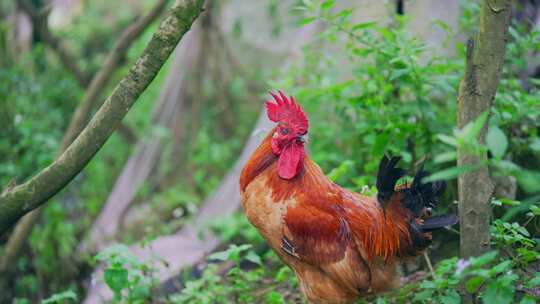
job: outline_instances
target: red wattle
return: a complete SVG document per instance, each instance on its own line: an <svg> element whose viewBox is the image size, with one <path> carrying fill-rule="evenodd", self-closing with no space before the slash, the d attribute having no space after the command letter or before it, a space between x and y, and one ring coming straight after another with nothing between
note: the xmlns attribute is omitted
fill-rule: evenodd
<svg viewBox="0 0 540 304"><path fill-rule="evenodd" d="M301 162L303 158L304 150L303 146L293 143L283 148L280 155L278 162L278 173L281 178L289 180L295 177L298 173L301 167Z"/></svg>

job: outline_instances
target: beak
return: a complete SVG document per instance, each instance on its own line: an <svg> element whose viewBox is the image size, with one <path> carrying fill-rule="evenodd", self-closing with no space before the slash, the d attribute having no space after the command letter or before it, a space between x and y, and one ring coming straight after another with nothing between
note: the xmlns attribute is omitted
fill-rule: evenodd
<svg viewBox="0 0 540 304"><path fill-rule="evenodd" d="M298 136L297 135L297 140L302 143L306 143L308 142L308 138L307 133L306 134Z"/></svg>

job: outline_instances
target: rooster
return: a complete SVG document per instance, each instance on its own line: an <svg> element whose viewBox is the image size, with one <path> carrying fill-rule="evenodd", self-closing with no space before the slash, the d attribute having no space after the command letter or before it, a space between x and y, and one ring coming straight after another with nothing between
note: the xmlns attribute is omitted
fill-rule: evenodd
<svg viewBox="0 0 540 304"><path fill-rule="evenodd" d="M397 182L406 172L396 166L400 157L383 157L380 163L376 184L378 192L377 197L371 197L349 191L332 182L306 154L305 145L309 122L301 107L294 99L279 91L278 95L271 92L274 101L266 101L268 119L277 123L253 154L243 169L240 178L242 205L247 217L277 254L296 274L302 292L311 303L350 303L362 296L374 295L398 286L399 279L397 265L400 259L417 256L430 244L432 231L458 222L456 215L432 217L431 212L444 189L444 182L423 183L421 179L428 174L420 168L412 182L396 187Z"/></svg>

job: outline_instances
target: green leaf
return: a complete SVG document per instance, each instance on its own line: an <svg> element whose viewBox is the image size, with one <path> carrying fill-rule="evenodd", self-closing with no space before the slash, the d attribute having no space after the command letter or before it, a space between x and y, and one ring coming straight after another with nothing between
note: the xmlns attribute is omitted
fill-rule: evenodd
<svg viewBox="0 0 540 304"><path fill-rule="evenodd" d="M74 291L69 290L63 292L54 294L50 297L46 299L41 302L43 304L64 303L69 303L68 299L73 301L74 302L78 301L77 300L77 296Z"/></svg>
<svg viewBox="0 0 540 304"><path fill-rule="evenodd" d="M379 297L375 300L375 304L384 304L388 303L385 298Z"/></svg>
<svg viewBox="0 0 540 304"><path fill-rule="evenodd" d="M275 291L271 291L265 295L265 303L270 304L284 304L286 303L283 297L279 292Z"/></svg>
<svg viewBox="0 0 540 304"><path fill-rule="evenodd" d="M454 290L449 290L445 295L441 297L441 302L444 304L457 304L461 303L461 299L459 294Z"/></svg>
<svg viewBox="0 0 540 304"><path fill-rule="evenodd" d="M142 285L140 284L132 288L130 291L130 297L140 299L147 299L151 297L152 291L149 285Z"/></svg>
<svg viewBox="0 0 540 304"><path fill-rule="evenodd" d="M433 291L431 290L425 290L418 293L416 293L413 299L414 301L418 301L420 302L425 301L431 299L433 295Z"/></svg>
<svg viewBox="0 0 540 304"><path fill-rule="evenodd" d="M334 0L326 0L328 1L324 1L320 6L321 11L327 11L331 9L334 6L335 2Z"/></svg>
<svg viewBox="0 0 540 304"><path fill-rule="evenodd" d="M436 287L433 281L425 281L420 284L420 286L421 288L426 289L435 289Z"/></svg>
<svg viewBox="0 0 540 304"><path fill-rule="evenodd" d="M506 271L511 267L512 263L513 262L506 260L508 261L504 261L498 264L491 269L491 273L492 272L496 274L501 273Z"/></svg>
<svg viewBox="0 0 540 304"><path fill-rule="evenodd" d="M314 16L310 17L307 17L301 20L300 23L301 26L307 25L318 19L318 17Z"/></svg>
<svg viewBox="0 0 540 304"><path fill-rule="evenodd" d="M525 295L519 303L520 304L533 304L537 303L535 298L531 297L533 296Z"/></svg>
<svg viewBox="0 0 540 304"><path fill-rule="evenodd" d="M453 167L440 171L436 172L423 179L422 183L426 183L434 181L443 180L447 180L452 179L457 177L461 171L459 167Z"/></svg>
<svg viewBox="0 0 540 304"><path fill-rule="evenodd" d="M229 259L230 253L229 251L225 250L226 251L217 252L212 254L208 256L208 259L213 260L225 261Z"/></svg>
<svg viewBox="0 0 540 304"><path fill-rule="evenodd" d="M527 237L530 237L530 234L526 228L522 226L518 226L517 228L516 226L516 230L523 235Z"/></svg>
<svg viewBox="0 0 540 304"><path fill-rule="evenodd" d="M285 266L284 266L280 268L275 276L275 280L280 283L282 283L293 276L294 276L291 269L289 267Z"/></svg>
<svg viewBox="0 0 540 304"><path fill-rule="evenodd" d="M502 158L508 146L508 141L506 136L498 126L494 125L489 128L486 139L486 143L488 148L494 157L498 158Z"/></svg>
<svg viewBox="0 0 540 304"><path fill-rule="evenodd" d="M540 138L535 138L531 141L533 142L529 145L530 149L531 149L537 152L540 152Z"/></svg>
<svg viewBox="0 0 540 304"><path fill-rule="evenodd" d="M435 271L436 275L439 276L443 276L450 273L455 271L458 261L457 256L453 258L444 260L440 262Z"/></svg>
<svg viewBox="0 0 540 304"><path fill-rule="evenodd" d="M534 277L532 279L528 281L527 285L530 289L531 288L535 287L540 286L540 273L536 273Z"/></svg>
<svg viewBox="0 0 540 304"><path fill-rule="evenodd" d="M490 281L487 286L485 291L482 296L482 302L485 304L491 304L495 303L500 304L507 304L514 303L513 298L514 300L514 290L511 285L504 284L498 280Z"/></svg>
<svg viewBox="0 0 540 304"><path fill-rule="evenodd" d="M495 260L498 254L498 252L496 251L490 251L478 257L471 258L470 263L471 261L471 265L476 267L484 265L491 262Z"/></svg>
<svg viewBox="0 0 540 304"><path fill-rule="evenodd" d="M376 22L365 22L361 23L358 23L353 25L352 27L352 31L355 31L372 27L376 25L378 23Z"/></svg>
<svg viewBox="0 0 540 304"><path fill-rule="evenodd" d="M461 174L464 173L473 171L479 167L479 165L473 165L475 166L470 166L454 167L442 170L430 175L426 177L421 181L425 183L442 180L449 180L455 178Z"/></svg>
<svg viewBox="0 0 540 304"><path fill-rule="evenodd" d="M438 134L437 136L439 140L451 146L456 147L457 147L457 140L453 137L447 136L449 135L442 134Z"/></svg>
<svg viewBox="0 0 540 304"><path fill-rule="evenodd" d="M249 251L247 255L246 254L245 259L251 262L262 266L262 262L260 256L258 255L254 252L253 251Z"/></svg>
<svg viewBox="0 0 540 304"><path fill-rule="evenodd" d="M411 71L407 68L403 69L395 69L391 71L390 75L389 80L395 80L405 75L406 75Z"/></svg>
<svg viewBox="0 0 540 304"><path fill-rule="evenodd" d="M517 206L521 205L521 202L519 201L509 199L505 198L501 198L500 200L501 204L509 206Z"/></svg>
<svg viewBox="0 0 540 304"><path fill-rule="evenodd" d="M529 208L529 209L532 213L534 215L540 215L540 207L539 207L535 205L531 205Z"/></svg>
<svg viewBox="0 0 540 304"><path fill-rule="evenodd" d="M531 171L523 169L523 170L516 172L516 177L519 184L523 189L524 190L529 193L534 193L540 191L540 183L538 183L538 180L540 180L540 174L539 172Z"/></svg>
<svg viewBox="0 0 540 304"><path fill-rule="evenodd" d="M214 253L208 256L208 259L213 259L222 261L229 260L229 259L237 261L239 258L241 253L245 251L246 251L252 247L250 244L243 244L239 246L235 245L237 244L231 244L228 249L223 251Z"/></svg>
<svg viewBox="0 0 540 304"><path fill-rule="evenodd" d="M502 201L498 199L494 198L492 198L491 203L492 205L497 206L502 206Z"/></svg>
<svg viewBox="0 0 540 304"><path fill-rule="evenodd" d="M450 151L438 155L434 158L434 162L437 163L442 163L451 161L455 161L457 157L457 153L454 151Z"/></svg>
<svg viewBox="0 0 540 304"><path fill-rule="evenodd" d="M120 244L115 244L110 246L98 253L94 258L98 261L106 261L110 260L111 263L119 261L123 263L128 261L127 260L127 256L129 255L129 249L126 245Z"/></svg>
<svg viewBox="0 0 540 304"><path fill-rule="evenodd" d="M330 21L335 21L339 22L348 18L351 16L353 11L350 9L344 9L335 14L329 16L328 19Z"/></svg>
<svg viewBox="0 0 540 304"><path fill-rule="evenodd" d="M465 286L467 292L472 293L476 293L478 289L484 281L485 279L479 276L476 276L466 281Z"/></svg>
<svg viewBox="0 0 540 304"><path fill-rule="evenodd" d="M485 111L481 114L473 121L468 133L467 131L467 137L471 136L475 138L480 134L480 132L485 124L486 121L489 113ZM465 128L469 127L467 125Z"/></svg>
<svg viewBox="0 0 540 304"><path fill-rule="evenodd" d="M122 268L109 268L105 270L104 275L105 281L109 288L116 293L120 293L121 290L127 287L128 283L128 272L126 269Z"/></svg>

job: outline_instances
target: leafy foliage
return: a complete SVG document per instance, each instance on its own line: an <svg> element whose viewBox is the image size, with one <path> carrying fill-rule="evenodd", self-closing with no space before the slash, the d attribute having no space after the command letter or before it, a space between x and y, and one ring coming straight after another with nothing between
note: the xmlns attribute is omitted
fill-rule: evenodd
<svg viewBox="0 0 540 304"><path fill-rule="evenodd" d="M140 261L133 255L125 245L116 244L99 253L95 258L98 261L107 263L104 272L104 280L107 286L114 292L114 302L143 303L151 299L151 291L156 282L152 275L154 271L153 261Z"/></svg>
<svg viewBox="0 0 540 304"><path fill-rule="evenodd" d="M46 304L65 303L69 303L73 302L73 303L77 301L77 295L72 291L70 290L55 294L48 298L42 301L42 304Z"/></svg>
<svg viewBox="0 0 540 304"><path fill-rule="evenodd" d="M287 303L284 296L278 291L284 287L291 288L297 288L296 278L288 267L278 266L279 262L273 252L269 251L266 257L262 257L253 250L250 244L237 245L233 244L226 250L214 253L207 258L211 261L220 261L234 264L226 272L225 276L220 275L220 267L214 264L207 266L200 279L187 281L186 286L181 293L170 298L172 303L224 303L228 302L241 303L266 303L270 304L281 303Z"/></svg>

